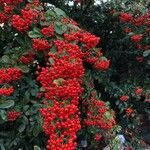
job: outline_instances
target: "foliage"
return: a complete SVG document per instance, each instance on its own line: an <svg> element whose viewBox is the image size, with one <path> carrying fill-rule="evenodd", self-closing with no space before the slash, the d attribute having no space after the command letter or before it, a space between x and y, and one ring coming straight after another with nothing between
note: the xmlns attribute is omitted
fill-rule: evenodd
<svg viewBox="0 0 150 150"><path fill-rule="evenodd" d="M123 127L123 132L126 136L126 139L129 143L135 139L135 142L131 142L135 147L138 139L142 138L144 141L149 143L149 130L147 130L149 123L149 107L150 109L149 100L149 91L150 87L149 80L149 45L150 41L149 36L149 13L150 5L149 1L141 0L132 1L128 0L118 0L103 2L102 0L100 5L96 5L90 0L85 1L79 1L72 6L70 6L69 12L70 16L80 23L82 27L100 37L101 37L101 45L103 53L111 60L110 62L111 66L107 73L102 74L94 70L93 69L91 73L94 80L95 86L101 95L103 99L109 99L112 107L115 111L117 116L118 123ZM132 109L127 109L127 112L132 112L133 108L134 112L131 118L127 115L125 111L127 107L132 108ZM120 100L125 97L130 97L123 102ZM143 126L148 126L143 129L140 128ZM123 18L127 19L127 21L123 21ZM139 149L138 145L134 149ZM61 8L66 9L66 7L64 6ZM142 37L140 41L140 36Z"/></svg>
<svg viewBox="0 0 150 150"><path fill-rule="evenodd" d="M0 0L0 21L1 25L0 30L0 93L0 147L2 150L33 149L37 150L42 149L76 149L101 149L108 144L114 150L120 149L120 141L116 135L120 134L124 135L126 140L125 147L135 149L142 149L149 140L147 138L149 133L145 133L143 127L150 113L149 80L149 53L150 44L149 2L141 0L132 1L124 0L122 1L118 0L103 2L99 5L95 5L93 0L74 1L73 6L69 6L69 1L53 1L41 0L41 4L36 0L23 1L21 0L10 1ZM97 37L86 31L80 28L76 22L67 17L66 12L72 18L78 22L82 27L98 36ZM96 48L101 45L102 49Z"/></svg>
<svg viewBox="0 0 150 150"><path fill-rule="evenodd" d="M127 136L125 136L127 141L135 146L135 149L138 149L140 145L136 144L138 138L140 142L141 137L144 141L149 143L149 129L147 133L147 128L141 129L147 122L142 119L148 120L150 104L149 103L149 91L150 87L149 80L149 45L150 41L149 24L149 6L150 6L148 1L127 1L129 0L119 1L110 1L103 3L102 1L101 5L90 5L84 14L79 5L76 11L82 14L82 18L81 16L73 12L72 17L79 22L82 26L96 35L101 37L101 42L102 50L107 57L111 60L111 64L110 68L106 73L102 74L92 70L92 74L95 84L96 89L100 92L103 99L109 99L112 107L116 112L118 124L120 124L123 128L123 134ZM132 115L128 115L129 112L133 114Z"/></svg>

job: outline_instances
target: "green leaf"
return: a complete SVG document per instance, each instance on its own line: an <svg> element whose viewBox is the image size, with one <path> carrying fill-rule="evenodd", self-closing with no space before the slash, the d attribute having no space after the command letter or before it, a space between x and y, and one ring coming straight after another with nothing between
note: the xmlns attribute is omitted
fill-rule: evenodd
<svg viewBox="0 0 150 150"><path fill-rule="evenodd" d="M21 66L16 66L24 73L28 73L30 71L29 67L24 65L19 65Z"/></svg>
<svg viewBox="0 0 150 150"><path fill-rule="evenodd" d="M107 111L105 114L106 119L108 119L108 120L112 117L110 112Z"/></svg>
<svg viewBox="0 0 150 150"><path fill-rule="evenodd" d="M24 125L26 124L21 124L18 129L18 130L20 133L24 131L26 126Z"/></svg>
<svg viewBox="0 0 150 150"><path fill-rule="evenodd" d="M53 46L50 50L51 53L56 53L57 51L56 47Z"/></svg>
<svg viewBox="0 0 150 150"><path fill-rule="evenodd" d="M37 9L41 11L43 11L45 9L41 6L40 5Z"/></svg>
<svg viewBox="0 0 150 150"><path fill-rule="evenodd" d="M120 14L121 13L117 12L113 14L113 16L114 18L118 18Z"/></svg>
<svg viewBox="0 0 150 150"><path fill-rule="evenodd" d="M0 12L3 12L3 9L0 5Z"/></svg>
<svg viewBox="0 0 150 150"><path fill-rule="evenodd" d="M53 16L55 19L56 15L54 12L55 11L50 10L47 10L45 14L46 20L51 20Z"/></svg>
<svg viewBox="0 0 150 150"><path fill-rule="evenodd" d="M66 33L67 28L68 27L60 22L56 22L55 25L54 29L55 27L55 31L56 33L62 35L65 31Z"/></svg>
<svg viewBox="0 0 150 150"><path fill-rule="evenodd" d="M2 110L0 110L0 114L1 118L5 121L7 117L7 115L6 111Z"/></svg>
<svg viewBox="0 0 150 150"><path fill-rule="evenodd" d="M34 1L32 0L28 0L29 3L32 3Z"/></svg>
<svg viewBox="0 0 150 150"><path fill-rule="evenodd" d="M43 36L40 34L35 33L37 32L31 31L29 33L28 31L28 36L31 38L39 38Z"/></svg>
<svg viewBox="0 0 150 150"><path fill-rule="evenodd" d="M54 64L54 60L51 58L48 59L51 64Z"/></svg>
<svg viewBox="0 0 150 150"><path fill-rule="evenodd" d="M29 37L32 38L41 38L43 36L42 33L41 33L39 28L34 28L33 31L29 31L28 34Z"/></svg>
<svg viewBox="0 0 150 150"><path fill-rule="evenodd" d="M25 105L23 108L24 113L25 112L29 109L29 105Z"/></svg>
<svg viewBox="0 0 150 150"><path fill-rule="evenodd" d="M22 120L23 124L28 125L29 123L29 121L27 117L25 116L21 117L24 119Z"/></svg>
<svg viewBox="0 0 150 150"><path fill-rule="evenodd" d="M72 29L75 30L73 29L79 30L81 29L77 26L70 23L67 25L67 26Z"/></svg>
<svg viewBox="0 0 150 150"><path fill-rule="evenodd" d="M44 87L41 87L40 90L42 92L46 91L45 90Z"/></svg>
<svg viewBox="0 0 150 150"><path fill-rule="evenodd" d="M41 150L41 148L39 146L35 145L34 148L34 150Z"/></svg>
<svg viewBox="0 0 150 150"><path fill-rule="evenodd" d="M66 17L66 13L62 10L58 8L55 7L54 10L56 14L62 16Z"/></svg>
<svg viewBox="0 0 150 150"><path fill-rule="evenodd" d="M6 150L4 146L3 139L0 144L0 149L2 150Z"/></svg>
<svg viewBox="0 0 150 150"><path fill-rule="evenodd" d="M61 85L64 80L63 78L60 78L56 79L52 82L55 83L57 85Z"/></svg>
<svg viewBox="0 0 150 150"><path fill-rule="evenodd" d="M3 57L1 58L4 63L10 63L10 59L7 55L3 55L5 56L1 56Z"/></svg>
<svg viewBox="0 0 150 150"><path fill-rule="evenodd" d="M39 28L35 27L34 29L33 27L33 31L40 34L41 33Z"/></svg>
<svg viewBox="0 0 150 150"><path fill-rule="evenodd" d="M143 56L146 57L150 55L150 50L147 50L143 52Z"/></svg>
<svg viewBox="0 0 150 150"><path fill-rule="evenodd" d="M120 103L118 99L115 104L118 105L120 105L118 104Z"/></svg>
<svg viewBox="0 0 150 150"><path fill-rule="evenodd" d="M13 106L15 105L13 104L15 104L13 100L6 100L8 101L3 101L0 105L0 109L4 109L9 108Z"/></svg>
<svg viewBox="0 0 150 150"><path fill-rule="evenodd" d="M33 129L33 134L36 138L40 132L40 129L38 125Z"/></svg>
<svg viewBox="0 0 150 150"><path fill-rule="evenodd" d="M103 56L102 58L101 56L101 60L107 60L107 58Z"/></svg>
<svg viewBox="0 0 150 150"><path fill-rule="evenodd" d="M30 93L32 96L36 96L38 92L37 89L32 89L31 88Z"/></svg>

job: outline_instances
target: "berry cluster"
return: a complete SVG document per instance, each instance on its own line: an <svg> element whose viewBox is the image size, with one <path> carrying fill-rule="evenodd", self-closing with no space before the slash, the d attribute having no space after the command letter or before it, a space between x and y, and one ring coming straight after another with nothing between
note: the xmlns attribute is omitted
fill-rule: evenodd
<svg viewBox="0 0 150 150"><path fill-rule="evenodd" d="M32 42L33 49L37 51L43 51L47 50L51 47L51 43L50 45L49 42L45 39L33 39Z"/></svg>
<svg viewBox="0 0 150 150"><path fill-rule="evenodd" d="M12 87L8 88L0 88L0 95L9 96L14 92L14 88Z"/></svg>
<svg viewBox="0 0 150 150"><path fill-rule="evenodd" d="M110 64L110 60L99 60L101 61L97 61L94 65L96 69L101 70L107 70L108 69Z"/></svg>
<svg viewBox="0 0 150 150"><path fill-rule="evenodd" d="M129 22L133 19L132 14L128 13L120 13L120 14L119 18L121 22Z"/></svg>
<svg viewBox="0 0 150 150"><path fill-rule="evenodd" d="M114 112L110 111L108 107L108 105L107 107L104 101L103 103L103 101L96 98L96 92L94 91L93 90L90 94L90 96L88 100L86 100L87 116L86 120L85 118L84 120L84 124L87 126L95 126L103 129L107 129L108 130L113 128L116 123L114 117Z"/></svg>
<svg viewBox="0 0 150 150"><path fill-rule="evenodd" d="M28 25L31 25L33 23L37 23L37 20L39 13L38 11L30 9L22 9L21 11L22 17Z"/></svg>
<svg viewBox="0 0 150 150"><path fill-rule="evenodd" d="M41 29L41 32L44 36L49 37L53 37L54 35L54 27L55 26L51 25L48 27L43 27L45 28Z"/></svg>
<svg viewBox="0 0 150 150"><path fill-rule="evenodd" d="M13 111L9 111L7 115L8 122L9 121L15 121L19 116L20 118L21 112Z"/></svg>
<svg viewBox="0 0 150 150"><path fill-rule="evenodd" d="M149 38L150 30L150 12L149 10L146 14L142 15L138 12L134 12L133 15L129 13L120 13L119 17L120 21L120 22L124 23L122 24L124 27L124 32L130 35L131 42L133 42L135 46L136 49L140 51L141 52L137 52L136 60L141 63L142 61L143 63L144 59L142 52L141 54L142 50L143 52L149 50L150 46L147 42L144 42L145 39L145 41ZM139 32L138 29L141 28L143 29ZM143 27L144 25L144 29ZM132 26L132 30L131 28Z"/></svg>
<svg viewBox="0 0 150 150"><path fill-rule="evenodd" d="M0 84L7 83L11 83L9 82L15 81L20 79L22 74L21 70L17 68L8 68L6 69L0 69Z"/></svg>
<svg viewBox="0 0 150 150"><path fill-rule="evenodd" d="M92 33L87 32L80 30L82 31L73 32L69 34L64 34L64 39L68 41L78 41L83 43L84 45L85 43L85 48L88 49L90 49L94 47L99 44L100 38L96 37L97 36L90 34Z"/></svg>
<svg viewBox="0 0 150 150"><path fill-rule="evenodd" d="M97 133L96 135L95 133L95 139L97 142L101 140L102 140L102 135Z"/></svg>
<svg viewBox="0 0 150 150"><path fill-rule="evenodd" d="M45 90L45 96L46 104L47 108L41 109L41 113L44 119L44 123L43 128L46 134L50 136L50 138L48 141L47 149L51 150L55 149L60 150L66 149L67 150L74 150L76 146L76 135L77 131L81 128L79 116L79 112L78 107L80 96L82 94L83 90L81 86L81 79L84 74L84 70L82 62L82 53L78 46L73 44L68 44L62 41L54 41L57 50L56 53L49 53L50 58L53 59L54 62L49 69L49 67L43 68L40 74L37 79L42 85Z"/></svg>
<svg viewBox="0 0 150 150"><path fill-rule="evenodd" d="M24 1L22 0L9 0L5 1L7 0L1 0L4 2L9 5L17 5L21 3L22 2Z"/></svg>
<svg viewBox="0 0 150 150"><path fill-rule="evenodd" d="M143 89L139 87L137 87L136 86L135 91L136 96L141 96L141 95L143 91Z"/></svg>
<svg viewBox="0 0 150 150"><path fill-rule="evenodd" d="M99 127L103 129L111 129L115 124L114 116L113 116L114 114L109 111L107 106L106 106L105 102L102 101L98 99L97 100L93 94L89 100L87 106L88 104L87 118L85 120L85 125L88 126L95 126Z"/></svg>
<svg viewBox="0 0 150 150"><path fill-rule="evenodd" d="M23 32L29 29L29 27L26 21L18 15L13 15L12 19L12 23L13 27L17 29L18 31Z"/></svg>
<svg viewBox="0 0 150 150"><path fill-rule="evenodd" d="M142 35L134 35L132 36L131 37L131 41L136 42L134 43L139 43L141 41L142 37Z"/></svg>
<svg viewBox="0 0 150 150"><path fill-rule="evenodd" d="M6 13L0 13L0 23L4 23L7 22L8 18L5 14Z"/></svg>
<svg viewBox="0 0 150 150"><path fill-rule="evenodd" d="M28 5L28 7L25 7L27 8L21 10L21 14L19 15L13 15L12 18L12 26L20 32L24 32L28 30L29 30L29 28L33 23L37 23L37 20L39 15L39 11L35 9L34 8L32 5ZM34 4L34 1L33 2Z"/></svg>
<svg viewBox="0 0 150 150"><path fill-rule="evenodd" d="M0 5L2 9L2 11L0 13L0 23L6 23L9 19L10 17L11 19L12 13L13 11L16 6L22 2L22 0L6 0L8 1L4 0L0 0Z"/></svg>
<svg viewBox="0 0 150 150"><path fill-rule="evenodd" d="M128 95L122 95L120 98L121 101L124 102L128 101L129 97Z"/></svg>
<svg viewBox="0 0 150 150"><path fill-rule="evenodd" d="M125 111L128 116L131 116L134 112L135 110L129 107L128 109L127 107Z"/></svg>
<svg viewBox="0 0 150 150"><path fill-rule="evenodd" d="M31 52L30 52L26 55L24 55L19 58L19 61L25 64L29 64L29 63L33 62L35 55Z"/></svg>

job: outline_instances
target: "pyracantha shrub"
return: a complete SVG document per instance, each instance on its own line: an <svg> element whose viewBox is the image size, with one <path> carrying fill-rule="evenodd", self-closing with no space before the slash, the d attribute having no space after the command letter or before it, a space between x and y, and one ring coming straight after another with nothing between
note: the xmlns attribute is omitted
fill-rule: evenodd
<svg viewBox="0 0 150 150"><path fill-rule="evenodd" d="M150 21L149 2L137 0L137 1L124 0L120 1L112 1L106 2L96 6L83 4L83 8L87 6L89 8L83 13L79 6L77 6L77 12L82 14L82 18L81 16L75 14L71 15L85 27L88 30L101 37L101 43L102 51L110 60L110 66L106 73L96 71L92 69L90 72L96 88L99 93L102 99L108 99L116 113L117 123L122 126L122 133L125 137L126 141L126 144L132 145L132 149L142 149L146 145L145 143L149 144L149 132L150 132L149 128L150 120L149 121L150 107L149 99L150 91L149 93L150 86L149 82L150 74L149 75L150 69L149 70L150 60L150 50L149 52L150 36L149 31L150 25ZM96 60L96 58L92 59L88 57L89 62L94 63Z"/></svg>
<svg viewBox="0 0 150 150"><path fill-rule="evenodd" d="M122 130L121 134L123 134L125 138L126 144L130 144L129 148L136 149L142 149L146 144L150 144L150 140L149 135L150 131L149 127L150 125L150 121L149 117L150 113L150 89L150 80L150 66L150 54L149 48L150 40L150 14L150 6L149 1L145 0L138 0L134 1L126 0L112 0L95 5L95 4L87 0L85 1L78 1L78 4L71 7L70 12L72 13L71 16L77 21L86 29L96 35L101 37L101 43L102 51L110 60L110 66L106 73L96 71L92 69L90 73L94 82L95 87L101 96L102 99L108 99L116 113L117 123L122 126ZM88 57L88 61L94 64L97 58L91 57L93 58Z"/></svg>
<svg viewBox="0 0 150 150"><path fill-rule="evenodd" d="M91 133L94 140L99 141L101 138L99 131L103 132L103 138L107 138L109 134L114 134L111 129L116 125L114 112L110 110L108 104L100 99L96 92L92 92L95 88L84 82L94 82L87 79L89 72L86 68L87 65L94 70L100 72L106 71L109 67L111 61L104 57L100 49L95 47L100 43L100 38L86 31L79 28L76 22L67 17L63 11L57 8L49 8L46 12L38 0L33 0L26 4L25 1L17 0L13 1L1 0L0 5L1 10L0 17L0 23L3 25L0 27L2 43L1 47L0 76L0 94L1 98L0 103L1 120L0 131L2 146L3 149L11 150L20 149L32 149L38 147L33 145L39 145L41 149L54 150L75 150L82 142L82 136L80 137L78 133L83 134L82 130L90 132L89 137Z"/></svg>

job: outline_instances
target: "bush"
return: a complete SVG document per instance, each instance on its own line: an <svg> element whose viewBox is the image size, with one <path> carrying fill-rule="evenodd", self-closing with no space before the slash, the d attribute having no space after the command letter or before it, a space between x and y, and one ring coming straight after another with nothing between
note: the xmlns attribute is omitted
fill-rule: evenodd
<svg viewBox="0 0 150 150"><path fill-rule="evenodd" d="M44 148L51 149L74 150L78 143L83 148L83 140L88 140L89 144L92 144L91 139L98 141L107 136L113 136L112 129L115 125L114 115L113 111L109 110L108 104L102 101L95 91L89 70L84 66L88 66L101 71L107 70L109 66L109 60L105 57L103 55L96 46L99 42L99 38L79 28L76 22L68 18L64 12L58 8L54 7L55 8L50 7L46 12L38 1L30 1L27 3L21 0L17 0L13 1L1 1L1 11L0 15L1 29L1 57L0 82L1 86L0 91L1 99L0 103L1 129L0 133L1 137L1 149L13 150L20 149L46 149ZM96 139L92 138L96 135Z"/></svg>
<svg viewBox="0 0 150 150"><path fill-rule="evenodd" d="M140 149L143 145L144 141L149 143L149 119L148 117L150 112L149 97L149 91L150 87L149 80L149 45L150 41L149 30L150 25L149 14L149 6L150 6L148 1L128 1L124 0L120 1L113 1L102 3L96 6L90 5L85 13L79 7L77 8L80 14L83 14L82 17L73 12L73 17L80 22L82 26L96 35L101 37L101 44L103 53L110 59L110 69L106 73L98 72L94 70L91 73L94 81L96 89L100 92L103 99L108 99L111 104L111 107L115 110L117 119L117 123L122 126L122 132L125 136L127 142L131 144L133 148ZM86 3L82 8L87 8Z"/></svg>
<svg viewBox="0 0 150 150"><path fill-rule="evenodd" d="M108 144L111 149L119 150L122 141L119 134L123 134L126 140L125 145L126 149L141 149L145 146L146 138L144 131L142 130L144 119L148 120L150 104L149 106L149 46L150 40L149 36L150 32L149 18L150 14L146 6L140 3L124 2L111 2L102 3L101 7L95 6L90 1L85 3L75 2L75 10L70 6L70 15L78 21L83 27L98 35L96 36L80 28L79 24L68 17L66 13L60 9L45 3L40 3L38 0L26 1L19 0L11 1L0 0L0 21L1 25L0 30L0 69L0 141L2 150L35 149L64 150L101 149ZM81 8L81 12L73 14ZM58 4L55 1L51 3ZM102 48L98 48L100 44ZM61 5L65 8L67 6Z"/></svg>

